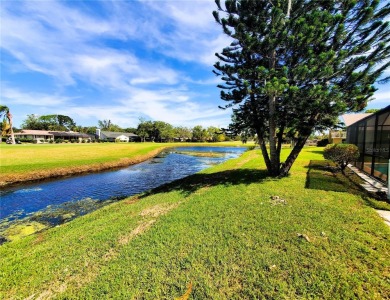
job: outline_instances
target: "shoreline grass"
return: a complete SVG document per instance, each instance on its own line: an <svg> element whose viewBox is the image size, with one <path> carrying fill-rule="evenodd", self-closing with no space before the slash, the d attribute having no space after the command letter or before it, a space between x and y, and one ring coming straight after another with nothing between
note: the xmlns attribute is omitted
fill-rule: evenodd
<svg viewBox="0 0 390 300"><path fill-rule="evenodd" d="M260 153L256 150L245 152L242 156L146 193L110 205L58 227L0 246L0 285L0 299L42 298L77 299L173 299L189 293L189 299L384 299L390 298L390 256L389 252L390 230L372 208L368 207L361 195L343 191L325 190L306 186L310 160L323 160L317 148L306 148L300 155L288 178L276 179L267 177ZM280 200L272 200L270 196L278 196Z"/></svg>

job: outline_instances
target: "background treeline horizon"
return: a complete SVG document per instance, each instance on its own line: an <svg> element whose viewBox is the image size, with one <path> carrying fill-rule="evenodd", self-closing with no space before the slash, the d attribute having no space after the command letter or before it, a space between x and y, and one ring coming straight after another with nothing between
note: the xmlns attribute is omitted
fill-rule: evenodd
<svg viewBox="0 0 390 300"><path fill-rule="evenodd" d="M104 131L133 133L139 136L142 141L153 141L158 142L179 140L184 141L219 142L233 140L250 140L254 138L247 133L240 134L231 132L222 128L212 126L206 127L199 125L193 127L179 126L175 126L163 121L153 121L140 118L137 127L130 127L124 128L111 122L111 120L99 120L97 126L84 126L78 125L71 117L62 115L47 115L39 116L31 113L22 123L20 128L14 128L14 131L17 132L23 129L36 130L59 131L72 131L89 134L96 134L97 129Z"/></svg>

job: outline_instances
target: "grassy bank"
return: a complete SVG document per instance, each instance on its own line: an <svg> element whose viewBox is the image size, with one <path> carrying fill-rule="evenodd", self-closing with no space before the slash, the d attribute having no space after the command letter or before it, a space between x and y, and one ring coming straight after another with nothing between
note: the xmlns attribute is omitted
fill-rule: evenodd
<svg viewBox="0 0 390 300"><path fill-rule="evenodd" d="M2 299L47 298L72 299L173 299L185 295L192 299L385 299L390 297L390 230L372 209L366 205L362 195L352 194L350 190L340 191L338 187L326 189L310 166L310 161L321 160L322 155L318 148L307 148L300 156L289 177L278 180L267 177L258 151L249 151L239 158L145 194L118 202L58 227L0 246L0 282Z"/></svg>
<svg viewBox="0 0 390 300"><path fill-rule="evenodd" d="M82 144L36 144L8 145L3 142L0 146L0 171L2 175L0 181L0 186L19 182L64 176L86 172L99 171L117 167L121 167L126 166L143 161L154 156L166 147L181 146L188 146L193 145L186 143L104 143ZM213 145L240 146L243 144L236 142L229 143L201 144L193 144L194 145Z"/></svg>

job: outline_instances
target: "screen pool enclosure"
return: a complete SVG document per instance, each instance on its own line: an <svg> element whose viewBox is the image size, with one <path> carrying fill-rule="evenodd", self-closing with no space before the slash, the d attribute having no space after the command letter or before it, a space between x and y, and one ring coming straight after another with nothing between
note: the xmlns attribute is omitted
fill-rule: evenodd
<svg viewBox="0 0 390 300"><path fill-rule="evenodd" d="M388 178L388 172L390 155L390 105L385 108L350 125L347 129L347 142L358 146L360 154L359 159L355 162L355 166L362 170L373 177L383 182L387 182Z"/></svg>

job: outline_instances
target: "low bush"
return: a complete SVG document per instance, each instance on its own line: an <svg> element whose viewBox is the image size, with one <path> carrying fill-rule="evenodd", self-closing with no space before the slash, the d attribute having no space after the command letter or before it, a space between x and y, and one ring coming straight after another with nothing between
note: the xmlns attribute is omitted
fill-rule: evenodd
<svg viewBox="0 0 390 300"><path fill-rule="evenodd" d="M324 152L324 158L332 161L336 163L341 169L343 171L349 163L356 161L359 156L359 150L357 146L352 144L330 144L325 147Z"/></svg>
<svg viewBox="0 0 390 300"><path fill-rule="evenodd" d="M33 139L27 138L20 138L20 140L19 138L20 142L27 143L32 143L35 141Z"/></svg>

